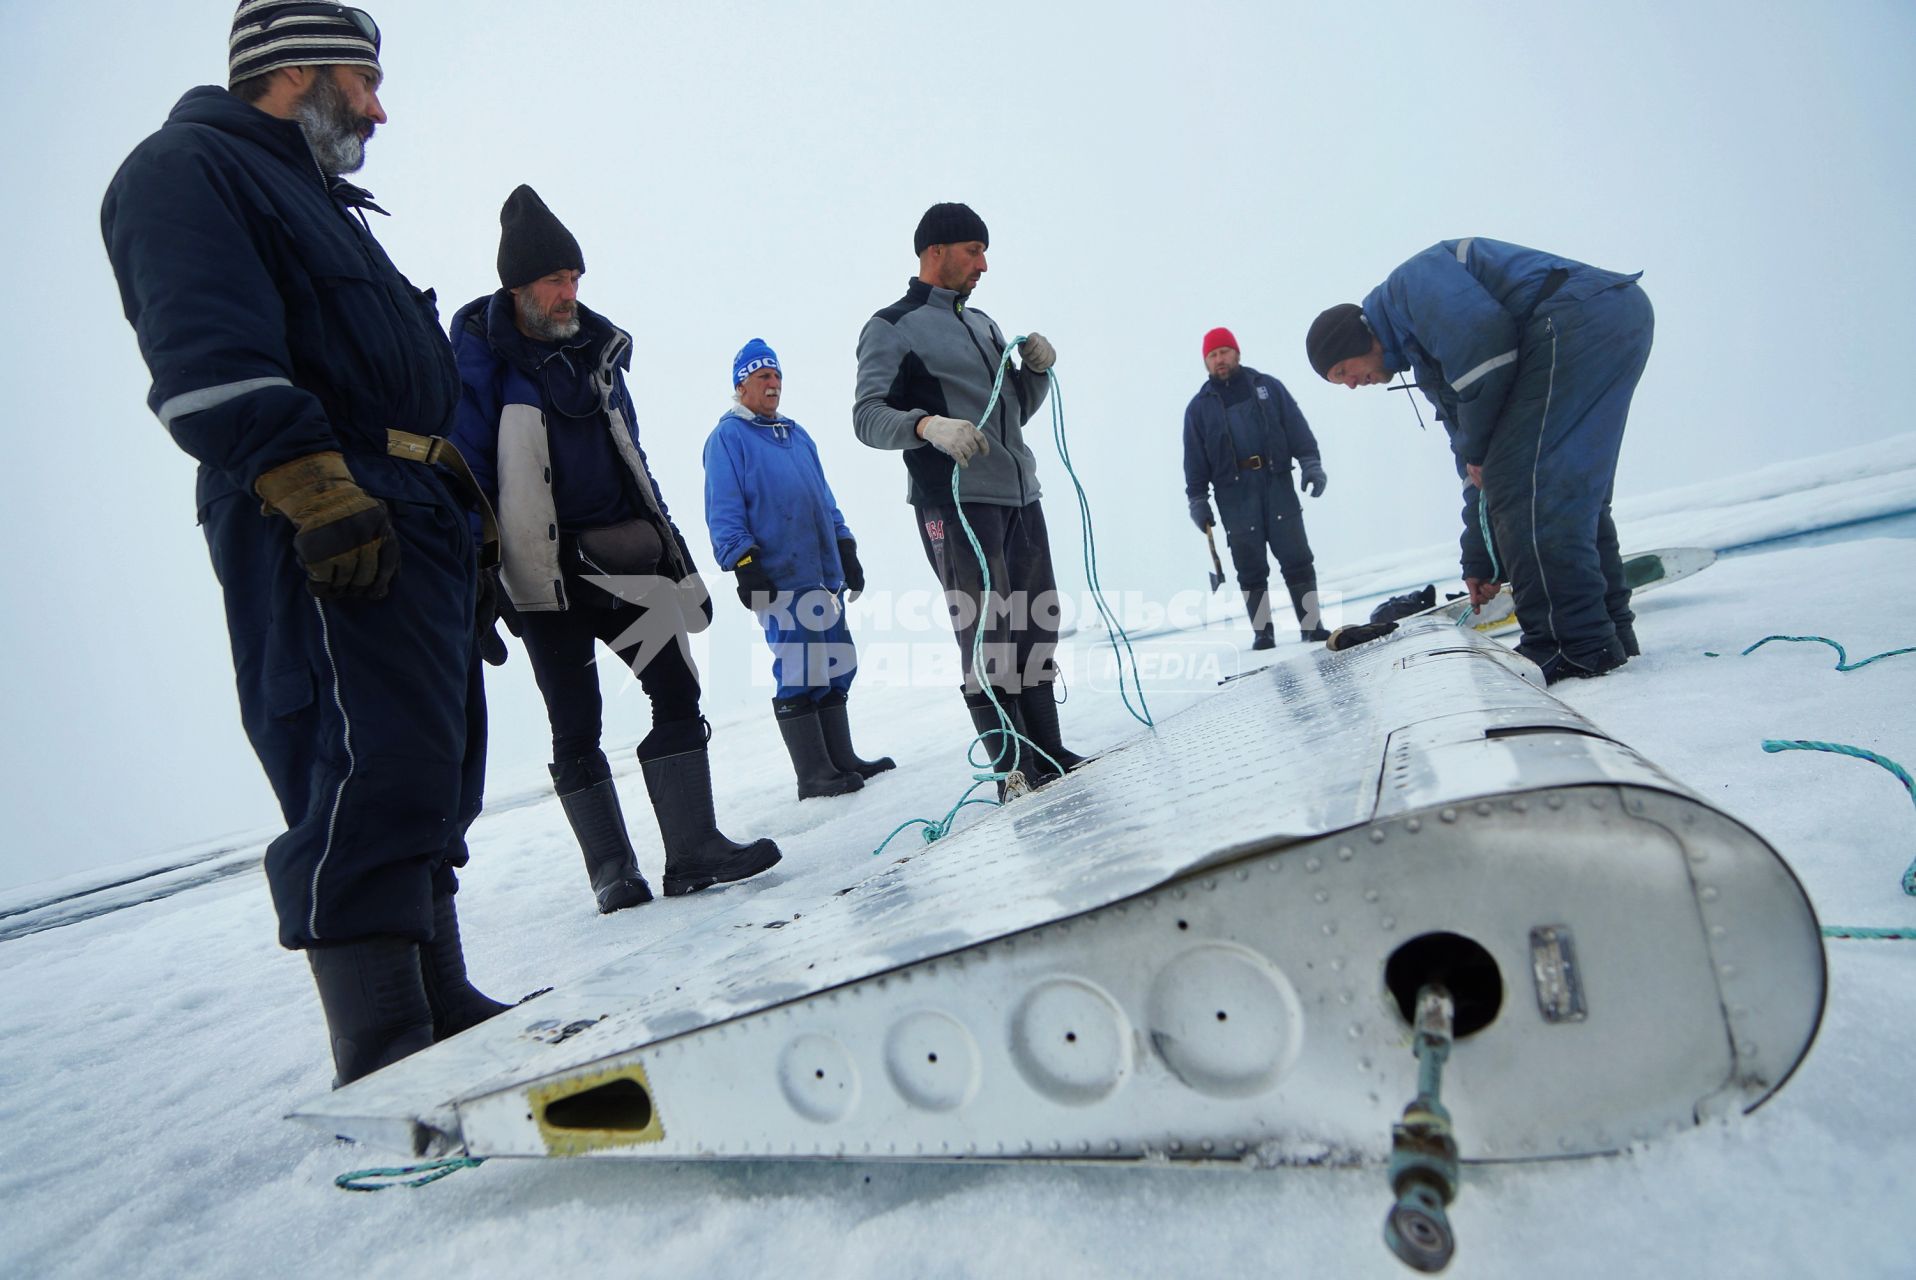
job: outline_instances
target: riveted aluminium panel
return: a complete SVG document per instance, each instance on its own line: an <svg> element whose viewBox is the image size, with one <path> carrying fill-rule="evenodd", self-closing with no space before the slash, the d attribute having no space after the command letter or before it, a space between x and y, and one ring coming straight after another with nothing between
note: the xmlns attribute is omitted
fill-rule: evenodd
<svg viewBox="0 0 1916 1280"><path fill-rule="evenodd" d="M1516 804L1527 791L1589 784L1688 794L1533 684L1534 669L1499 646L1438 623L1413 623L1387 641L1337 655L1314 650L1243 679L1059 782L876 872L773 934L725 926L644 949L582 981L303 1107L297 1117L324 1129L424 1151L471 1147L469 1128L527 1087L635 1058L646 1066L665 1138L645 1144L645 1154L678 1153L720 1131L673 1120L703 1114L687 1080L727 1078L686 1046L716 1028L735 1045L750 1041L789 1066L811 1052L858 1067L858 1103L833 1124L861 1124L888 1098L947 1097L900 1066L902 1050L854 1046L847 1032L825 1029L774 1046L756 1014L870 999L879 979L1104 910L1138 921L1136 901L1174 882L1257 855L1276 868L1285 850L1357 830L1391 840L1390 820L1475 802ZM961 1098L942 1109L908 1106L910 1114L975 1125L981 1107L1007 1105L1013 1093L987 1087L1010 1069L1019 1080L1052 1080L1047 1102L1106 1089L1117 1072L1129 1101L1144 1097L1159 1063L1172 1078L1232 1080L1232 1067L1159 1052L1162 1037L1137 1041L1151 1003L1118 996L1116 980L1097 969L1054 973L1049 986L1011 983L995 999L1026 1010L1020 1039L991 1031L975 1011L946 1015L968 1040L977 1075ZM1332 1005L1380 1009L1376 980L1352 969L1374 960L1333 953L1335 932L1360 926L1324 915L1314 895L1274 872L1253 914L1303 952L1294 954L1238 922L1225 931L1251 958L1208 953L1173 970L1253 982L1248 973L1274 970L1270 1000L1314 1028ZM1470 842L1421 842L1456 893L1497 903L1496 825L1477 824ZM1085 1037L1126 1041L1125 1055L1074 1075L1073 1056L1031 1035L1046 1017L1079 1008L1112 1010ZM1297 1057L1254 1094L1205 1103L1271 1117L1270 1096L1314 1098L1325 1077L1350 1070L1294 1047ZM1353 1141L1401 1100L1379 1080L1376 1098L1300 1142ZM1069 1140L1132 1153L1170 1149L1160 1128L1078 1134ZM1353 1018L1343 1034L1372 1046L1367 1071L1386 1071L1384 1046L1402 1034L1390 1017ZM829 1113L834 1105L779 1075L770 1088ZM496 1151L523 1150L507 1125L485 1129ZM762 1122L722 1143L773 1143ZM905 1036L936 1039L947 1024L921 1018ZM1640 823L1630 841L1675 847ZM1324 971L1354 974L1343 986L1314 987ZM1381 895L1406 893L1410 880L1368 887ZM1673 880L1662 902L1689 898ZM700 1060L692 1077L672 1065ZM1416 917L1399 909L1396 930Z"/></svg>

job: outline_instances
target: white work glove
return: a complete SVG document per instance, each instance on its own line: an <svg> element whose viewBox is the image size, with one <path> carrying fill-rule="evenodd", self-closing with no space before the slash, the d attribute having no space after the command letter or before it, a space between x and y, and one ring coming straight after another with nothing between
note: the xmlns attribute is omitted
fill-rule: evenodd
<svg viewBox="0 0 1916 1280"><path fill-rule="evenodd" d="M1050 342L1039 333L1033 332L1026 336L1021 346L1024 367L1027 371L1042 374L1052 367L1056 360L1056 351Z"/></svg>
<svg viewBox="0 0 1916 1280"><path fill-rule="evenodd" d="M919 433L924 440L951 457L963 468L974 455L989 454L989 439L969 421L930 415L921 419L918 425Z"/></svg>

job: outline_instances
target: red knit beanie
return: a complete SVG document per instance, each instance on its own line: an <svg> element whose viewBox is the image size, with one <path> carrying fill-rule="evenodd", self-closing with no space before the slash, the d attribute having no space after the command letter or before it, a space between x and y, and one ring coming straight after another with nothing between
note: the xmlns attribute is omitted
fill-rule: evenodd
<svg viewBox="0 0 1916 1280"><path fill-rule="evenodd" d="M1229 329L1221 326L1210 330L1204 335L1201 355L1208 356L1212 351L1222 347L1228 347L1234 350L1240 350L1236 339Z"/></svg>

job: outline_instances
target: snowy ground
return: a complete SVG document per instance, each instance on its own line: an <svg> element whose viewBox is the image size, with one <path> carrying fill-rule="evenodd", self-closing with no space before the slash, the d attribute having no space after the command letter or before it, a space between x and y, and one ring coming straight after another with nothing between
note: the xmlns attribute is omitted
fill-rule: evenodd
<svg viewBox="0 0 1916 1280"><path fill-rule="evenodd" d="M280 1119L330 1079L321 1020L303 962L277 950L255 843L212 842L168 860L0 896L0 1265L10 1275L482 1275L951 1276L1406 1275L1377 1239L1387 1197L1381 1170L693 1165L493 1161L422 1190L356 1196L333 1188L333 1175L384 1160ZM1762 753L1765 737L1849 742L1916 766L1916 653L1841 674L1823 645L1747 645L1770 634L1832 636L1855 658L1916 643L1916 435L1881 445L1643 500L1622 512L1626 549L1685 544L1739 548L1707 572L1638 600L1644 656L1609 678L1563 686L1562 699L1770 839L1803 878L1825 924L1916 927L1916 904L1897 884L1916 849L1916 806L1891 774L1865 762L1808 752ZM1758 1113L1603 1160L1473 1169L1452 1215L1461 1245L1452 1275L1908 1276L1916 1273L1916 1097L1908 1085L1916 1048L1916 942L1831 941L1829 1006L1818 1042L1798 1075ZM762 715L721 724L713 745L723 823L733 835L775 835L787 859L760 881L598 918L558 804L535 789L497 795L478 825L461 905L470 963L482 986L503 997L568 980L683 930L752 928L788 916L870 872L872 845L907 817L941 815L964 786L965 714L951 690L861 687L853 705L859 745L901 765L857 796L795 805L773 725ZM1118 701L1082 681L1063 717L1073 746L1108 747L1136 729ZM1442 573L1443 551L1427 549L1341 575L1352 602ZM642 861L657 883L657 840L629 757L621 784ZM1150 691L1160 720L1206 695L1196 684ZM1172 634L1139 645L1146 658L1183 642ZM1217 633L1248 642L1241 621Z"/></svg>

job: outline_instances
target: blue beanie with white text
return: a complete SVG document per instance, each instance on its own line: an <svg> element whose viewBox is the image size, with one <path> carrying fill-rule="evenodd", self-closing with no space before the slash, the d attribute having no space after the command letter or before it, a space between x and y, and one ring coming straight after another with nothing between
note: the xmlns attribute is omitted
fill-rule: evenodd
<svg viewBox="0 0 1916 1280"><path fill-rule="evenodd" d="M733 386L737 386L758 369L769 368L779 372L780 366L775 352L761 338L752 338L735 356L733 364Z"/></svg>

